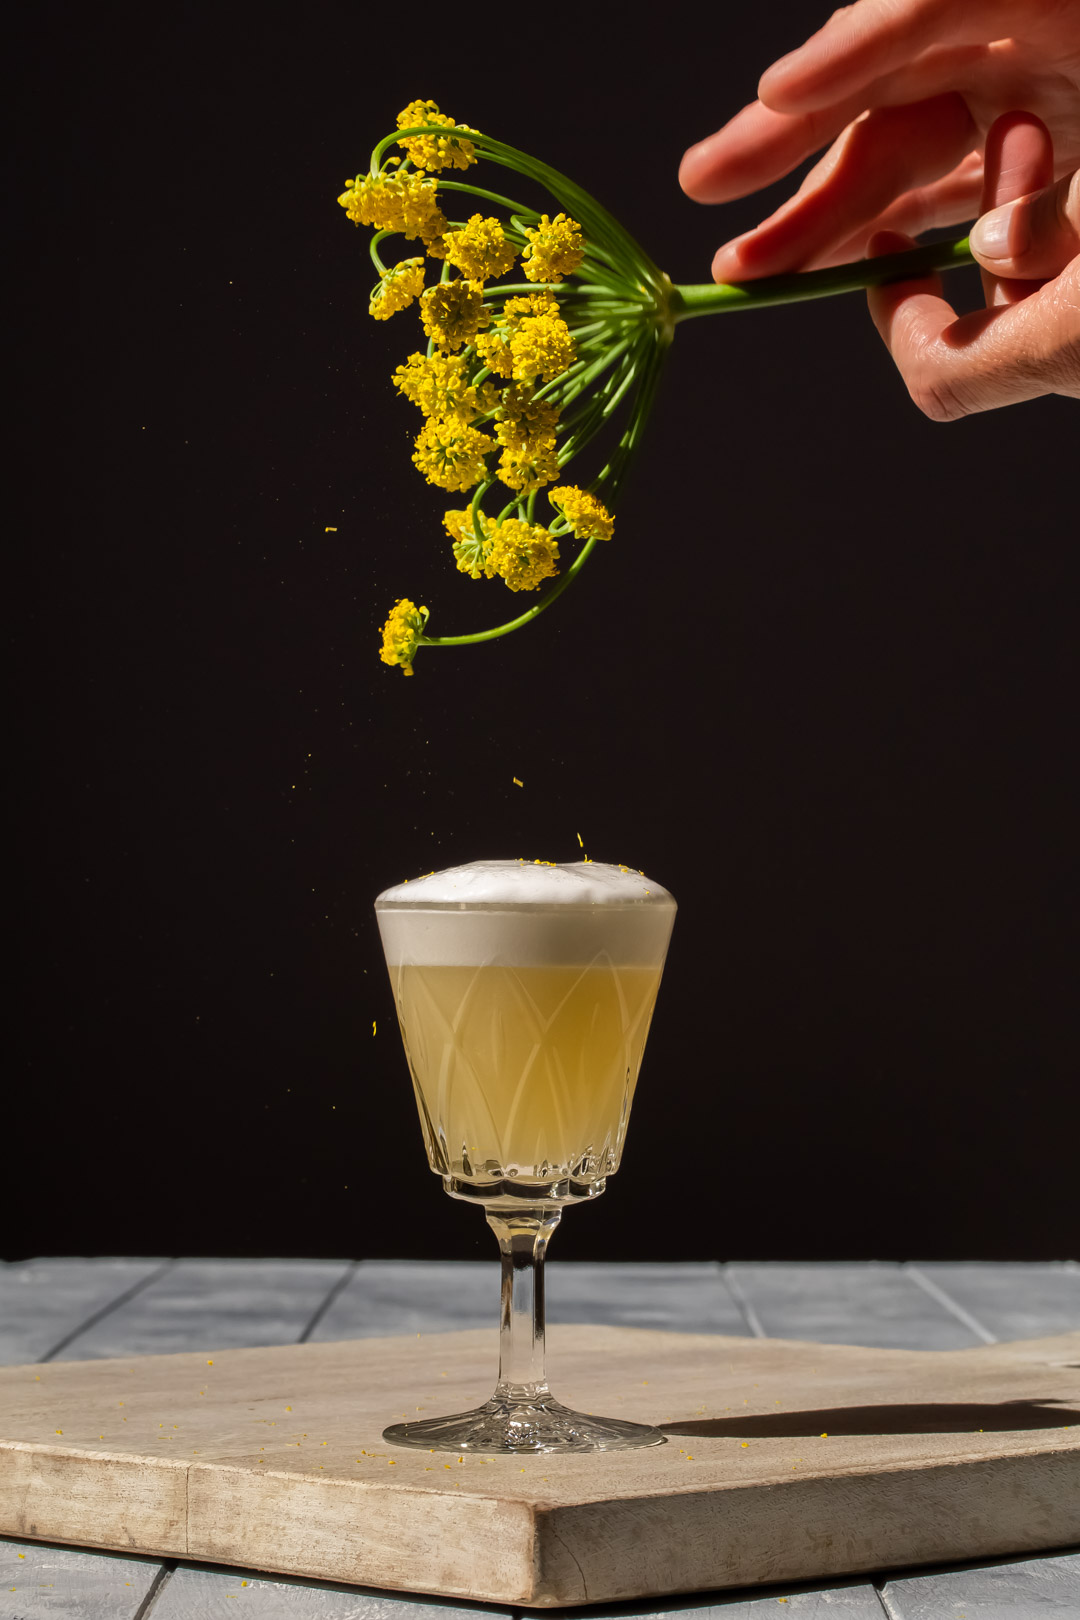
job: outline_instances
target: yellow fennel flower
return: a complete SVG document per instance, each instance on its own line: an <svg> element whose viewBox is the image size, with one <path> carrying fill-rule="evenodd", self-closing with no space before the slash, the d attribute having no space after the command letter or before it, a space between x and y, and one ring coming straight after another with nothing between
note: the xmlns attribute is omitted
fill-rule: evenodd
<svg viewBox="0 0 1080 1620"><path fill-rule="evenodd" d="M534 385L530 383L512 383L502 395L501 406L495 430L498 440L504 447L518 449L541 444L553 444L555 428L559 418L559 407L545 400L534 400Z"/></svg>
<svg viewBox="0 0 1080 1620"><path fill-rule="evenodd" d="M403 234L408 238L420 237L426 246L432 241L440 238L447 226L446 218L438 204L436 182L418 173L396 176L402 189L402 210L404 221Z"/></svg>
<svg viewBox="0 0 1080 1620"><path fill-rule="evenodd" d="M361 175L346 183L346 189L337 199L353 223L398 232L408 238L435 239L446 229L447 221L438 204L436 182L420 173L383 173L376 176Z"/></svg>
<svg viewBox="0 0 1080 1620"><path fill-rule="evenodd" d="M520 447L509 447L504 450L499 462L498 477L508 487L525 495L545 484L553 482L559 477L560 471L554 440L549 443L540 442Z"/></svg>
<svg viewBox="0 0 1080 1620"><path fill-rule="evenodd" d="M381 661L389 665L399 665L407 676L413 675L412 662L429 615L427 607L418 607L408 599L399 599L395 604L382 629Z"/></svg>
<svg viewBox="0 0 1080 1620"><path fill-rule="evenodd" d="M458 280L438 283L423 293L420 300L420 313L425 332L440 350L453 352L474 337L480 329L488 324L490 312L483 304L483 291L481 285L473 281Z"/></svg>
<svg viewBox="0 0 1080 1620"><path fill-rule="evenodd" d="M474 526L472 507L464 510L449 510L444 515L444 525L452 542L452 549L458 570L468 574L474 579L493 576L494 571L490 564L491 540L494 526L481 510L476 510L476 526ZM480 537L475 533L478 526Z"/></svg>
<svg viewBox="0 0 1080 1620"><path fill-rule="evenodd" d="M486 435L462 421L460 417L452 416L442 419L428 419L417 438L413 461L429 482L449 491L464 491L472 488L485 477L484 457L493 447L493 441Z"/></svg>
<svg viewBox="0 0 1080 1620"><path fill-rule="evenodd" d="M413 258L399 263L381 274L379 283L373 291L369 305L369 313L374 319L386 320L396 313L408 307L422 293L424 284L423 258Z"/></svg>
<svg viewBox="0 0 1080 1620"><path fill-rule="evenodd" d="M523 271L527 279L536 282L557 282L576 271L584 260L585 242L580 225L564 213L559 213L552 221L546 213L541 216L536 228L524 227L528 243L522 254Z"/></svg>
<svg viewBox="0 0 1080 1620"><path fill-rule="evenodd" d="M356 226L373 223L371 216L375 203L373 194L377 186L379 198L384 199L384 191L381 184L383 177L376 183L367 175L360 175L345 182L346 189L337 197L338 203L346 209L347 216Z"/></svg>
<svg viewBox="0 0 1080 1620"><path fill-rule="evenodd" d="M409 157L418 168L434 172L445 168L466 169L476 161L474 144L462 135L468 126L456 126L455 119L441 114L435 101L415 100L404 108L397 118L398 130L426 124L436 124L459 133L444 136L426 135L409 137L399 141Z"/></svg>
<svg viewBox="0 0 1080 1620"><path fill-rule="evenodd" d="M469 384L465 356L457 354L445 355L437 352L429 357L418 353L411 354L405 364L397 366L392 379L395 387L427 416L439 418L457 415L467 422L494 409L498 403L498 394L490 380L477 387Z"/></svg>
<svg viewBox="0 0 1080 1620"><path fill-rule="evenodd" d="M477 282L483 282L507 273L515 262L516 248L505 235L499 219L474 214L463 228L446 233L443 239L444 257L465 276Z"/></svg>
<svg viewBox="0 0 1080 1620"><path fill-rule="evenodd" d="M531 316L548 315L558 315L559 307L556 295L547 287L525 296L517 296L506 299L502 308L502 320L511 334L519 329L524 319Z"/></svg>
<svg viewBox="0 0 1080 1620"><path fill-rule="evenodd" d="M507 299L502 316L510 332L509 343L512 359L512 375L516 381L529 381L539 376L546 382L558 377L572 365L576 357L574 344L567 325L560 314L553 294L546 290L525 298Z"/></svg>
<svg viewBox="0 0 1080 1620"><path fill-rule="evenodd" d="M511 378L513 374L513 357L509 344L509 335L505 330L496 328L490 332L478 335L475 341L476 350L482 361L495 375L505 378Z"/></svg>
<svg viewBox="0 0 1080 1620"><path fill-rule="evenodd" d="M592 495L574 486L561 486L547 493L548 501L561 510L577 538L607 540L612 538L614 519L602 503Z"/></svg>
<svg viewBox="0 0 1080 1620"><path fill-rule="evenodd" d="M509 588L514 591L538 589L543 581L558 573L557 563L559 555L557 542L547 529L514 519L507 519L495 531L488 560L490 571L502 578Z"/></svg>

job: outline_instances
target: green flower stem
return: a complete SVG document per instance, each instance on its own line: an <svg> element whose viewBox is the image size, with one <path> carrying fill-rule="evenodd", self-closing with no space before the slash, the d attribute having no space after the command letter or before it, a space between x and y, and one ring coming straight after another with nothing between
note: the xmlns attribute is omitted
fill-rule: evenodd
<svg viewBox="0 0 1080 1620"><path fill-rule="evenodd" d="M539 218L539 213L500 195L464 182L445 180L441 176L437 177L440 191L456 191L472 195L506 208L513 214L530 217L534 219Z"/></svg>
<svg viewBox="0 0 1080 1620"><path fill-rule="evenodd" d="M386 273L387 267L383 262L377 250L379 244L387 238L398 233L386 230L380 230L375 233L369 244L369 252L373 263L381 275Z"/></svg>
<svg viewBox="0 0 1080 1620"><path fill-rule="evenodd" d="M837 266L734 284L678 285L673 288L668 300L671 317L675 323L700 315L818 298L898 281L920 278L932 273L974 262L966 235L872 259L864 259Z"/></svg>
<svg viewBox="0 0 1080 1620"><path fill-rule="evenodd" d="M590 299L579 301L566 300L566 305L572 318L579 315L588 315L613 321L629 318L637 322L649 313L648 308L637 303L619 303Z"/></svg>
<svg viewBox="0 0 1080 1620"><path fill-rule="evenodd" d="M616 344L604 350L597 359L588 364L573 380L573 385L568 387L563 397L563 405L568 404L631 345L632 337L626 337ZM562 392L558 385L571 378L576 366L559 378L546 385L535 393L534 399L546 398L552 392ZM578 365L586 365L579 361Z"/></svg>
<svg viewBox="0 0 1080 1620"><path fill-rule="evenodd" d="M645 374L635 402L633 414L610 462L599 474L596 483L601 484L610 479L608 494L610 501L614 505L642 437L656 398L666 345L657 340L645 363Z"/></svg>
<svg viewBox="0 0 1080 1620"><path fill-rule="evenodd" d="M546 283L520 282L522 283L500 283L484 286L484 298L505 295L529 295L553 288L560 284Z"/></svg>
<svg viewBox="0 0 1080 1620"><path fill-rule="evenodd" d="M599 334L606 335L612 335L609 323L606 319L600 319L581 325L568 325L568 330L571 337L579 341L588 338L594 338Z"/></svg>
<svg viewBox="0 0 1080 1620"><path fill-rule="evenodd" d="M607 283L575 279L572 283L552 284L554 287L565 286L570 293L587 297L618 298L625 299L629 290L625 283L613 280ZM649 307L645 300L640 300L642 307Z"/></svg>
<svg viewBox="0 0 1080 1620"><path fill-rule="evenodd" d="M482 546L486 540L480 526L479 515L482 500L495 481L494 479L489 479L480 483L472 498L470 505L470 518L474 536L478 544Z"/></svg>
<svg viewBox="0 0 1080 1620"><path fill-rule="evenodd" d="M632 350L624 356L619 366L608 377L602 386L590 395L587 403L578 414L577 420L568 425L573 427L573 431L560 446L558 456L560 469L569 463L601 430L628 390L640 378L642 355L646 345L639 340Z"/></svg>
<svg viewBox="0 0 1080 1620"><path fill-rule="evenodd" d="M469 644L497 639L529 623L555 601L577 576L597 542L589 539L562 577L527 611L514 619L491 629L464 635L432 637L420 636L419 646L452 646Z"/></svg>
<svg viewBox="0 0 1080 1620"><path fill-rule="evenodd" d="M625 388L633 378L636 368L636 355L624 353L616 366L585 403L575 412L562 415L556 431L577 430L583 421L587 421L594 410L601 410L605 418L610 412L610 407L604 404L614 387L618 389L619 398L625 392Z"/></svg>
<svg viewBox="0 0 1080 1620"><path fill-rule="evenodd" d="M585 257L575 275L582 278L583 284L595 284L609 291L625 294L628 284L626 278L603 261L593 256L590 245L586 247ZM639 290L639 280L635 280L632 287L635 292Z"/></svg>
<svg viewBox="0 0 1080 1620"><path fill-rule="evenodd" d="M631 366L628 374L623 378L614 392L604 405L601 413L604 421L610 416L618 406L634 379L635 367Z"/></svg>

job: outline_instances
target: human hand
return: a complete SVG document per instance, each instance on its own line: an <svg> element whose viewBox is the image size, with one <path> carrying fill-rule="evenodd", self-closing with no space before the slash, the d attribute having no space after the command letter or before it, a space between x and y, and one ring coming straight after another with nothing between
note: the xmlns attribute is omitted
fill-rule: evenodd
<svg viewBox="0 0 1080 1620"><path fill-rule="evenodd" d="M1049 392L1080 394L1080 182L1065 179L1080 163L1080 4L1065 0L862 0L836 15L804 46L765 72L759 100L685 155L679 177L688 193L700 201L724 201L775 181L828 140L833 143L793 197L761 226L719 249L712 267L716 280L738 280L838 262L913 245L896 231L924 231L1023 199L1013 211L1008 260L993 259L975 231L971 247L985 270L988 310L956 320L935 279L875 290L870 296L872 314L922 410L939 420ZM1027 194L1050 188L1056 174L1064 180L1037 203ZM1038 116L999 114L1019 104ZM1031 245L1020 254L1020 234L1031 232ZM1013 27L1024 36L999 38Z"/></svg>

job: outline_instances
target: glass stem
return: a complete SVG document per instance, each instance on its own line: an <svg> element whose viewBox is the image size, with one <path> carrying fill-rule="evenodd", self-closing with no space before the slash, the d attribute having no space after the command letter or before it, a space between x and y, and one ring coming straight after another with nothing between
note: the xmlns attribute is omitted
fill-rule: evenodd
<svg viewBox="0 0 1080 1620"><path fill-rule="evenodd" d="M516 1404L533 1404L550 1396L545 1370L544 1260L549 1239L561 1217L561 1209L525 1207L510 1212L486 1209L486 1217L499 1241L502 1264L499 1380L493 1399Z"/></svg>

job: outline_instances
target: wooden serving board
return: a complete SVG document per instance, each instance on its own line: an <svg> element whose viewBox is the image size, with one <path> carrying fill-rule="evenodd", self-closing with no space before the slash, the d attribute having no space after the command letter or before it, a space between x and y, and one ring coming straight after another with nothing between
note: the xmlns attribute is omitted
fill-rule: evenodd
<svg viewBox="0 0 1080 1620"><path fill-rule="evenodd" d="M923 1352L567 1325L550 1331L549 1364L555 1390L568 1405L661 1425L669 1437L664 1447L608 1455L485 1459L388 1447L379 1437L388 1421L472 1408L491 1391L498 1347L491 1330L0 1369L0 1532L500 1603L548 1607L819 1577L1057 1547L1080 1541L1080 1333L970 1350Z"/></svg>

